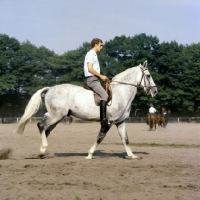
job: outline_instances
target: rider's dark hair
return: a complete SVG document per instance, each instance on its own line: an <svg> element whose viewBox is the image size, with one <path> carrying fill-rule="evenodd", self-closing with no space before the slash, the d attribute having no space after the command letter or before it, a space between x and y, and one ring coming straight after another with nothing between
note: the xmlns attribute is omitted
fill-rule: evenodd
<svg viewBox="0 0 200 200"><path fill-rule="evenodd" d="M103 43L103 41L102 40L98 38L94 38L91 42L91 46L92 48L96 45L95 44Z"/></svg>

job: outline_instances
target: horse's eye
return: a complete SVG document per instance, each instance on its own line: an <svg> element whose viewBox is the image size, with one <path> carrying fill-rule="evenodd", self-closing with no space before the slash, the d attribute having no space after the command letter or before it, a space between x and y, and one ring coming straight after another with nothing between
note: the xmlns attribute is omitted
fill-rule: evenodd
<svg viewBox="0 0 200 200"><path fill-rule="evenodd" d="M150 75L148 73L147 77L150 78Z"/></svg>

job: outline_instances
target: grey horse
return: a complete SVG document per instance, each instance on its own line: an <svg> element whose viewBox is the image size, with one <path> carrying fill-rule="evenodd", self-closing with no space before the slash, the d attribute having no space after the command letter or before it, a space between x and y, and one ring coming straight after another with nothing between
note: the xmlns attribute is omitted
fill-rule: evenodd
<svg viewBox="0 0 200 200"><path fill-rule="evenodd" d="M99 121L100 110L94 101L93 92L82 87L70 84L63 84L50 87L46 87L39 90L32 96L25 110L24 114L20 120L16 129L15 132L22 135L26 125L30 119L38 110L42 100L41 94L46 92L45 101L46 108L49 114L47 118L42 120L37 124L41 137L40 157L44 159L48 145L47 138L50 133L63 118L71 115L81 119L88 120ZM105 138L106 134L112 125L116 125L120 136L126 150L128 157L133 158L139 158L133 154L129 145L128 136L126 130L125 121L129 116L132 102L137 92L137 88L142 88L146 93L152 97L155 97L158 92L155 84L147 68L147 60L141 65L130 68L115 76L112 80L110 84L112 91L112 101L108 107L107 105L107 117L110 123L107 128L101 126L99 133L95 142L88 152L86 159L92 159L93 154L97 147L102 141Z"/></svg>

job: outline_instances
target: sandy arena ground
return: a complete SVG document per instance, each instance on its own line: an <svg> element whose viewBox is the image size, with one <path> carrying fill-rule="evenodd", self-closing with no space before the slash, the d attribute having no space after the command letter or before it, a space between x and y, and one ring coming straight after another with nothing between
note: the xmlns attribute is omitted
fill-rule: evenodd
<svg viewBox="0 0 200 200"><path fill-rule="evenodd" d="M130 143L140 143L141 146L135 145L131 146L133 153L143 159L128 159L115 125L111 128L103 142L97 149L92 160L86 160L87 152L94 142L100 127L99 123L93 123L84 123L60 124L52 131L48 140L49 146L47 152L50 158L46 159L36 159L39 151L40 143L40 136L35 123L29 123L26 127L25 132L23 136L12 134L17 124L0 124L0 147L1 153L7 149L12 149L12 153L8 159L0 160L0 200L44 200L79 200L162 200L200 200L200 123L170 123L165 130L160 128L156 131L149 131L148 126L144 123L127 123L127 130ZM147 145L152 143L161 144L158 146ZM162 144L167 144L167 146L161 146ZM168 144L175 144L173 147Z"/></svg>

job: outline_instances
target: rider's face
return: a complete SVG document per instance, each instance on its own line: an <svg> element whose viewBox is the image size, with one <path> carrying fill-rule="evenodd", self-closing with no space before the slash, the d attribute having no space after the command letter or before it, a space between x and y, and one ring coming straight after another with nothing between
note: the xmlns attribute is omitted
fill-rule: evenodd
<svg viewBox="0 0 200 200"><path fill-rule="evenodd" d="M96 52L100 52L103 47L102 43L101 42L97 44L95 44Z"/></svg>

